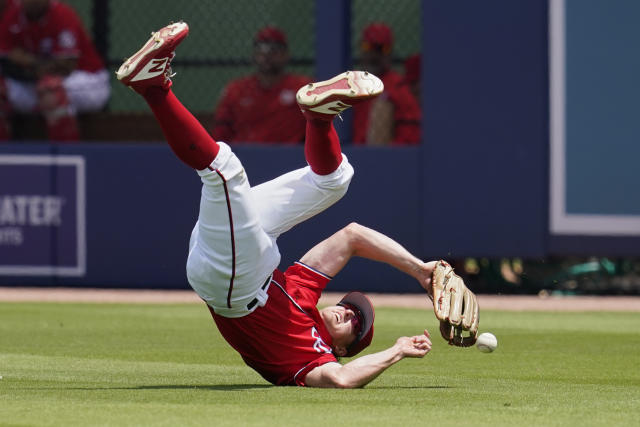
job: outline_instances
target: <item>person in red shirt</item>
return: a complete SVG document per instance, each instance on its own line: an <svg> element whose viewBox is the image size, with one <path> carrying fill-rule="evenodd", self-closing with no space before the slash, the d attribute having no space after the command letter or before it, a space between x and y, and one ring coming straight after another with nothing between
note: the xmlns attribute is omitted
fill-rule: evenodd
<svg viewBox="0 0 640 427"><path fill-rule="evenodd" d="M45 115L49 139L58 141L62 140L73 141L79 138L76 116L78 112L98 111L105 106L110 96L109 74L77 15L70 6L55 0L23 0L7 12L0 23L0 57L3 62L2 70L5 80L8 102L13 110L22 113L41 113Z"/></svg>
<svg viewBox="0 0 640 427"><path fill-rule="evenodd" d="M361 62L364 69L380 77L385 87L384 93L376 99L364 102L354 107L353 120L353 144L386 145L414 145L420 143L420 121L421 111L418 103L411 93L409 88L404 82L403 76L391 69L391 56L393 44L393 34L389 26L382 23L373 23L364 28L361 40Z"/></svg>
<svg viewBox="0 0 640 427"><path fill-rule="evenodd" d="M401 337L388 349L354 359L342 365L337 357L355 355L369 345L373 337L374 309L366 296L358 292L349 293L336 304L318 310L318 297L332 279L355 255L386 263L413 277L429 293L436 262L423 262L387 236L353 222L309 250L300 260L283 272L278 269L280 255L276 241L282 233L331 206L345 194L353 175L353 168L342 151L332 120L341 111L380 94L384 88L380 79L366 71L348 71L329 80L303 86L296 93L297 104L306 119L305 157L309 166L252 187L242 164L227 143L214 140L173 94L170 65L175 49L188 35L189 27L184 21L163 27L137 52L122 64L116 73L118 80L141 95L150 107L176 156L199 174L203 184L199 215L191 235L187 263L187 277L195 292L205 301L222 336L242 357L245 363L273 384L348 388L365 386L389 367L406 357L423 357L430 351L431 343L428 331L409 337Z"/></svg>
<svg viewBox="0 0 640 427"><path fill-rule="evenodd" d="M9 123L10 108L7 97L7 90L2 71L2 65L0 62L0 141L5 141L9 139L11 135ZM0 23L2 23L3 18L8 14L11 9L17 7L17 0L0 0Z"/></svg>
<svg viewBox="0 0 640 427"><path fill-rule="evenodd" d="M211 133L215 138L230 143L272 143L297 144L304 142L305 128L305 121L296 103L295 94L298 88L312 81L309 77L286 72L286 67L289 61L288 43L285 33L276 27L265 27L254 36L254 62L257 70L253 74L230 82L224 90L215 112L214 121Z"/></svg>

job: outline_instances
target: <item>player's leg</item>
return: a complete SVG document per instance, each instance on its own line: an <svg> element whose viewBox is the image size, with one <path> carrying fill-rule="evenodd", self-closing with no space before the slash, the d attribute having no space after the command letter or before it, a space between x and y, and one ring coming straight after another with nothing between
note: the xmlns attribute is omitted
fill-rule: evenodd
<svg viewBox="0 0 640 427"><path fill-rule="evenodd" d="M358 71L349 71L323 82L312 83L300 89L297 94L297 101L307 120L305 147L305 157L310 167L297 170L255 187L252 189L265 231L274 238L301 222L324 210L339 200L346 192L354 171L346 157L341 151L340 142L332 122L340 112L359 102L379 95L383 89L383 84L378 78L369 73Z"/></svg>
<svg viewBox="0 0 640 427"><path fill-rule="evenodd" d="M189 282L196 292L219 314L230 317L238 317L247 314L261 304L252 303L257 297L263 304L266 299L266 291L260 287L278 264L280 255L272 239L263 231L251 197L249 183L242 164L225 143L217 143L175 96L170 89L172 85L170 63L174 56L174 49L187 35L188 27L184 22L167 26L155 33L147 43L121 66L117 73L119 80L142 95L151 108L175 154L185 163L198 171L203 183L198 221L192 233L187 269Z"/></svg>
<svg viewBox="0 0 640 427"><path fill-rule="evenodd" d="M174 50L178 45L188 34L189 29L186 23L180 22L165 27L154 33L147 43L136 53L125 61L116 73L119 80L143 96L156 118L170 146L178 158L191 167L197 170L202 170L208 167L217 155L218 145L190 112L183 106L170 89L172 85L171 61L175 55Z"/></svg>

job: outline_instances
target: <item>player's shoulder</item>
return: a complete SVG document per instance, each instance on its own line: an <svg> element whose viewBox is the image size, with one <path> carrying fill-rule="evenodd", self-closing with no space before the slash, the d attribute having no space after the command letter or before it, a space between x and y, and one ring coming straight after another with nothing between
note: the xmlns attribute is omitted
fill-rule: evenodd
<svg viewBox="0 0 640 427"><path fill-rule="evenodd" d="M22 7L17 3L13 3L9 2L5 7L4 12L0 13L1 21L0 19L3 28L9 28L13 33L18 27L22 27L21 23L22 21L20 18L22 11ZM15 27L10 29L9 26Z"/></svg>
<svg viewBox="0 0 640 427"><path fill-rule="evenodd" d="M319 270L299 261L297 261L285 271L285 276L295 278L299 280L310 281L317 282L315 281L326 282L330 281L332 277L320 271Z"/></svg>
<svg viewBox="0 0 640 427"><path fill-rule="evenodd" d="M224 95L231 95L245 93L249 91L252 91L257 88L257 78L253 75L244 75L231 80L227 83L223 90Z"/></svg>
<svg viewBox="0 0 640 427"><path fill-rule="evenodd" d="M250 75L246 75L240 76L235 78L230 81L229 82L227 86L236 88L234 87L248 86L246 85L252 86L257 84L257 77L253 74L248 74Z"/></svg>
<svg viewBox="0 0 640 427"><path fill-rule="evenodd" d="M76 17L77 13L73 7L63 2L57 0L53 0L50 2L49 13L52 14L63 14L66 16L72 16Z"/></svg>
<svg viewBox="0 0 640 427"><path fill-rule="evenodd" d="M403 75L393 70L389 70L380 78L383 82L386 90L392 87L401 84L403 81Z"/></svg>
<svg viewBox="0 0 640 427"><path fill-rule="evenodd" d="M304 75L291 73L287 73L284 77L283 82L285 86L296 89L297 90L301 87L313 81L311 77Z"/></svg>

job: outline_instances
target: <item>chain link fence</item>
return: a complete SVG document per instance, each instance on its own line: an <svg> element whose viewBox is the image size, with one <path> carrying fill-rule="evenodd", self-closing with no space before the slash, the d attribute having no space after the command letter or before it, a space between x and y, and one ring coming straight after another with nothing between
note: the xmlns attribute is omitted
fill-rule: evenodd
<svg viewBox="0 0 640 427"><path fill-rule="evenodd" d="M287 70L295 73L315 76L315 25L332 25L332 22L316 22L315 10L322 5L316 0L233 0L184 1L180 2L164 0L66 0L80 15L104 56L110 70L115 71L125 57L129 56L149 37L150 33L172 21L183 20L190 24L191 32L173 63L173 69L177 74L175 92L189 109L195 112L212 112L224 87L231 79L253 72L252 55L252 39L260 28L271 25L279 27L288 35L291 62ZM404 58L420 50L420 0L352 0L351 4L352 34L351 46L354 66L358 64L360 32L370 22L385 22L393 29L395 41L394 54L394 68L401 73ZM108 110L116 112L147 112L147 107L140 98L113 79L113 91Z"/></svg>

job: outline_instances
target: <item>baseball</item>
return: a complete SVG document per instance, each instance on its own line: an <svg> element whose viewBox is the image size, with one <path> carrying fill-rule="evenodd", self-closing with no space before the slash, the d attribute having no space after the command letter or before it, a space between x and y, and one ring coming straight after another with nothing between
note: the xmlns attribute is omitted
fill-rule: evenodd
<svg viewBox="0 0 640 427"><path fill-rule="evenodd" d="M476 347L482 352L487 353L493 352L497 348L498 344L497 338L493 334L489 333L482 333L478 338L476 343Z"/></svg>

